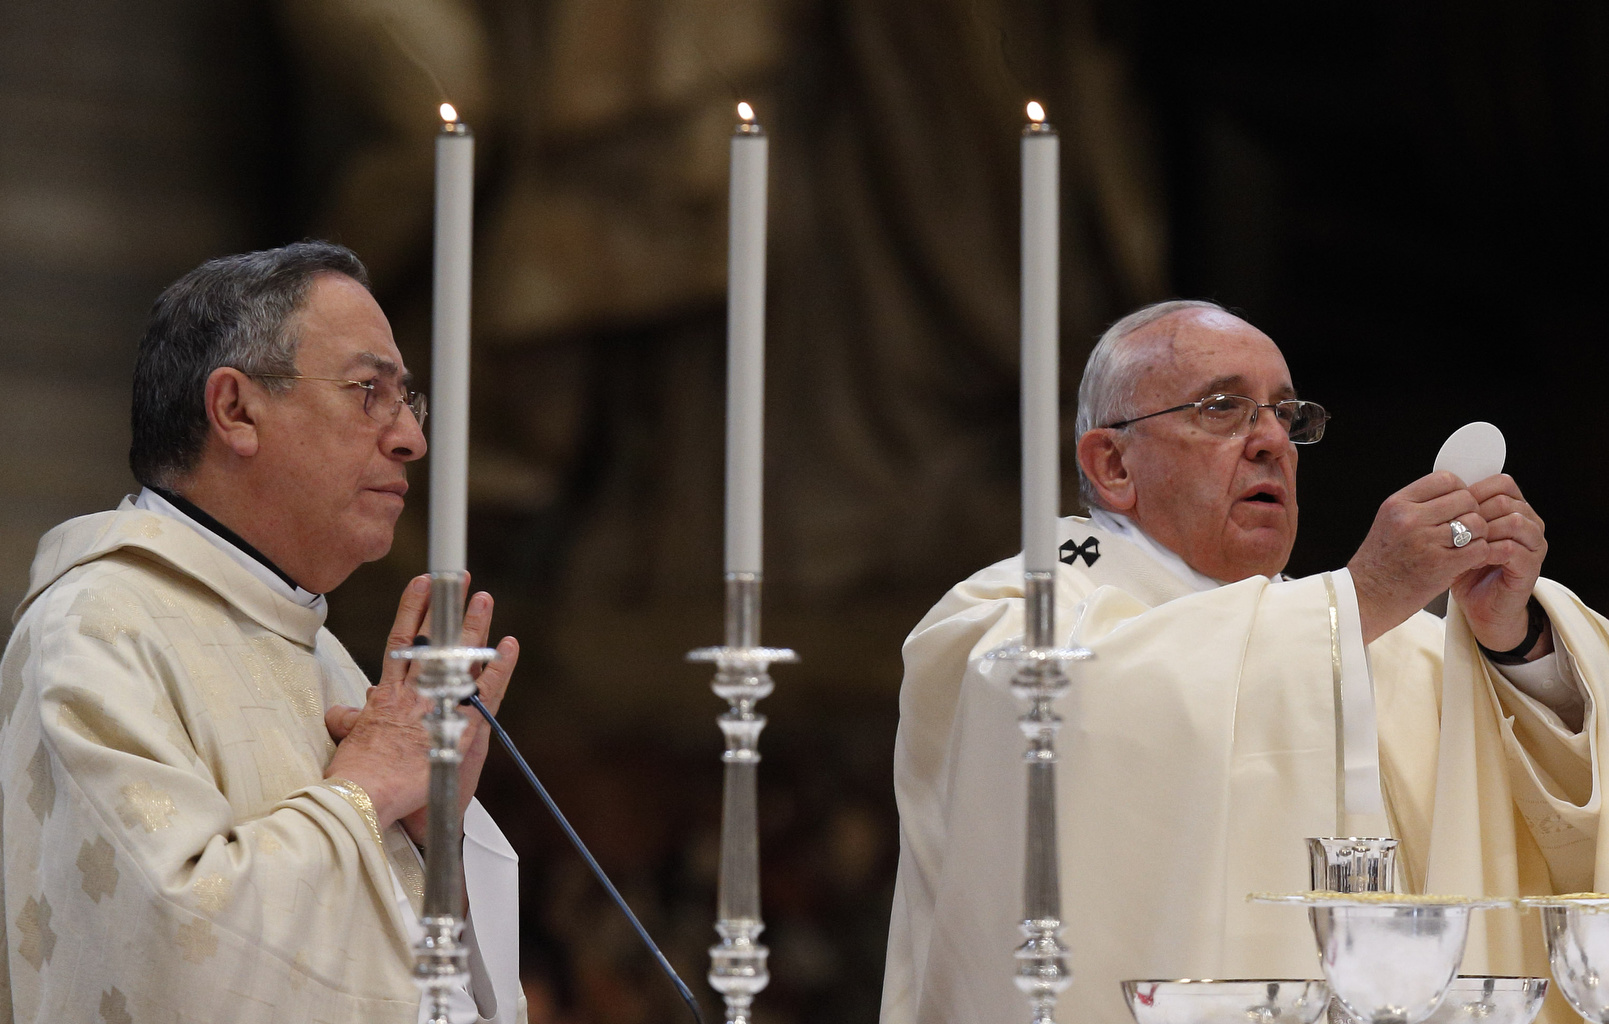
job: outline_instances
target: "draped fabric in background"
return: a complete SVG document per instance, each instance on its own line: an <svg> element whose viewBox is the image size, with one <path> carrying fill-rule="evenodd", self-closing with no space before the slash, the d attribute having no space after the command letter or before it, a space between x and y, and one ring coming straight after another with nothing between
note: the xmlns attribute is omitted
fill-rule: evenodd
<svg viewBox="0 0 1609 1024"><path fill-rule="evenodd" d="M1023 95L1040 96L1063 130L1067 170L1064 320L1073 370L1107 317L1165 291L1165 226L1146 113L1133 96L1121 51L1100 39L1088 4L947 2L929 5L918 20L902 4L659 0L632 3L415 0L392 4L296 1L280 8L309 82L330 83L349 117L363 117L373 134L345 145L313 228L374 253L378 291L401 299L421 282L428 214L431 69L478 133L482 162L476 303L478 507L521 521L514 532L567 530L562 590L592 600L677 601L692 587L703 594L718 571L726 163L735 97L751 99L772 134L768 578L811 603L871 589L938 584L1010 543L1015 482L1017 149ZM307 89L306 104L329 104L329 91Z"/></svg>

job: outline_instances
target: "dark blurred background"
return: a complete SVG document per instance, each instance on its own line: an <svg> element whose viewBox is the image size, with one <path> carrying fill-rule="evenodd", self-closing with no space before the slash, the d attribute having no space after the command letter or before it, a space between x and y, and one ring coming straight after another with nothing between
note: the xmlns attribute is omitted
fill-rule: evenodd
<svg viewBox="0 0 1609 1024"><path fill-rule="evenodd" d="M499 629L521 636L526 654L503 716L586 839L700 993L713 915L721 748L707 669L682 663L684 651L720 640L726 144L738 96L752 100L772 137L765 639L799 650L803 664L779 668L763 748L764 901L775 981L758 1003L761 1022L874 1021L898 838L889 777L903 636L947 585L1016 550L1017 140L1026 98L1043 99L1064 140L1063 346L1068 416L1082 360L1104 324L1141 302L1175 295L1211 297L1240 310L1282 344L1301 389L1336 415L1323 445L1305 451L1297 574L1343 565L1385 495L1427 471L1441 440L1464 421L1489 418L1508 434L1509 466L1549 524L1551 574L1606 608L1609 553L1595 542L1609 481L1599 454L1609 106L1609 7L1574 3L1232 3L1168 0L315 0L6 0L0 17L0 604L15 604L39 533L66 517L109 507L134 486L125 466L129 372L146 310L161 287L207 257L319 235L349 243L367 260L405 356L427 384L432 142L439 99L453 100L479 137L470 569L499 597ZM534 1023L677 1020L675 997L497 754L483 793L524 858L524 959ZM424 487L418 488L390 558L362 569L332 600L331 627L372 668L401 584L424 566Z"/></svg>

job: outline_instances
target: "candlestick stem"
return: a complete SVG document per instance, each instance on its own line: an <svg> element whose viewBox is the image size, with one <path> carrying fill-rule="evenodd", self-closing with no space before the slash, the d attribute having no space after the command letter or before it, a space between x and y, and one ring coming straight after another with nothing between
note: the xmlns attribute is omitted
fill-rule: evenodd
<svg viewBox="0 0 1609 1024"><path fill-rule="evenodd" d="M431 704L423 722L430 737L425 882L421 919L424 935L415 948L416 960L414 972L429 1024L449 1024L449 994L468 983L468 948L462 941L463 920L462 833L459 780L462 758L458 743L468 723L457 705L476 691L471 669L473 663L494 660L496 650L456 646L462 627L466 574L457 571L431 573L430 633L432 644L393 651L392 657L421 662L413 684Z"/></svg>
<svg viewBox="0 0 1609 1024"><path fill-rule="evenodd" d="M757 799L758 738L767 720L755 711L755 704L773 691L768 665L798 661L793 651L759 647L761 574L735 571L726 575L726 645L692 651L688 660L713 662L718 666L712 689L730 705L717 721L725 739L720 872L718 881L716 930L721 940L710 949L711 967L708 977L711 986L724 997L727 1024L751 1024L752 999L769 984L768 949L757 941L764 928L760 907Z"/></svg>
<svg viewBox="0 0 1609 1024"><path fill-rule="evenodd" d="M1022 931L1025 941L1014 950L1016 986L1030 999L1033 1024L1053 1024L1056 1000L1071 982L1066 949L1060 938L1062 927L1059 875L1059 839L1056 810L1056 737L1062 721L1052 704L1070 685L1062 664L1092 658L1092 652L1081 648L1065 649L1055 647L1054 572L1025 572L1025 632L1023 644L990 652L988 658L1013 661L1018 665L1011 686L1013 694L1030 705L1018 724L1028 743L1024 753L1027 793Z"/></svg>

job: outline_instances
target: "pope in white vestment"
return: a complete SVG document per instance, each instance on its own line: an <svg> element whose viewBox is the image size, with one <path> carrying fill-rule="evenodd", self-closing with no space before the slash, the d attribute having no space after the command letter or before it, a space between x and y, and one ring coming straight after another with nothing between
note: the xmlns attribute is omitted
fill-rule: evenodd
<svg viewBox="0 0 1609 1024"><path fill-rule="evenodd" d="M1609 624L1556 582L1519 578L1548 619L1553 653L1501 667L1478 644L1470 619L1455 599L1445 621L1406 604L1365 644L1363 578L1348 568L1297 580L1258 568L1222 585L1175 552L1204 536L1197 553L1276 523L1271 566L1283 566L1294 531L1294 450L1256 412L1298 404L1279 355L1264 335L1207 303L1173 303L1145 311L1107 333L1145 358L1136 410L1101 413L1088 433L1128 461L1087 459L1120 498L1161 478L1175 482L1137 505L1155 521L1185 524L1172 548L1113 510L1061 521L1055 591L1057 641L1093 651L1093 660L1068 666L1071 686L1055 707L1066 723L1058 735L1057 817L1063 934L1073 981L1055 1007L1061 1024L1118 1024L1130 1018L1118 985L1124 979L1320 977L1308 915L1295 908L1247 902L1248 893L1310 889L1306 837L1391 835L1401 840L1397 885L1405 891L1504 896L1609 889L1609 844L1599 844L1604 766L1597 747L1609 692ZM1024 636L1023 565L1020 555L983 570L948 592L908 636L894 769L902 837L884 986L882 1024L993 1024L1028 1019L1029 1003L1013 982L1023 903L1025 793L1023 705L1008 689L1014 665L984 657ZM1420 480L1389 500L1375 529L1420 545L1377 549L1409 552L1453 581L1473 579L1446 520L1456 514L1493 539L1492 557L1510 557L1498 539L1516 536L1539 565L1540 530L1506 478L1467 491L1445 474ZM1462 974L1549 975L1535 912L1476 912ZM1207 402L1241 417L1233 434L1200 413ZM1557 1024L1577 1019L1554 991L1542 1013ZM1119 433L1126 425L1167 415L1165 431Z"/></svg>
<svg viewBox="0 0 1609 1024"><path fill-rule="evenodd" d="M5 924L0 1020L25 1022L382 1021L410 1024L420 1017L419 991L410 975L422 888L421 857L398 823L381 832L363 789L323 775L335 748L323 719L331 704L362 706L369 681L326 628L322 598L308 607L182 513L152 511L149 491L140 504L69 521L44 537L0 672L0 906ZM470 901L473 997L460 992L457 1019L523 1022L526 1013L518 982L517 871L513 850L477 803L466 816L465 868Z"/></svg>
<svg viewBox="0 0 1609 1024"><path fill-rule="evenodd" d="M1423 612L1363 649L1345 571L1278 583L1261 577L1223 586L1190 578L1188 566L1127 529L1131 540L1078 518L1062 521L1064 550L1084 549L1057 573L1057 622L1064 636L1096 657L1069 670L1074 685L1056 708L1068 721L1059 738L1058 800L1063 916L1073 984L1057 1005L1063 1024L1127 1020L1118 982L1130 978L1314 977L1319 967L1306 915L1290 908L1247 903L1247 893L1309 888L1304 838L1339 834L1394 835L1402 840L1399 884L1408 891L1509 895L1602 889L1609 879L1596 843L1601 807L1595 707L1609 692L1607 623L1559 585L1543 581L1537 592L1557 631L1560 654L1584 685L1589 729L1574 734L1553 710L1483 660L1455 608L1446 624ZM1009 693L1011 666L982 656L1022 637L1022 560L1013 558L982 571L949 592L907 640L895 769L902 842L884 993L884 1024L1025 1020L1027 1002L1014 985L1011 951L1019 942L1025 805L1020 702ZM1354 645L1372 682L1379 728L1378 784L1385 813L1336 823L1336 705L1332 651ZM1548 975L1538 923L1515 911L1478 913L1462 972ZM1551 665L1507 671L1546 695ZM1437 743L1440 722L1458 741ZM1349 786L1369 776L1348 766Z"/></svg>

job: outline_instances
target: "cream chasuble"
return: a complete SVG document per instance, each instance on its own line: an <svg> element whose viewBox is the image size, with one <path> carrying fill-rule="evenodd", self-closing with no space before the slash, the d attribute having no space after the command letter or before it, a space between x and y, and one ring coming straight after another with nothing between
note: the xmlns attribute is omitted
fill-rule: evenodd
<svg viewBox="0 0 1609 1024"><path fill-rule="evenodd" d="M381 832L362 790L322 776L333 750L322 716L332 703L362 706L368 681L323 624L323 613L282 596L188 524L125 504L117 511L75 519L46 534L0 672L0 907L5 925L0 1020L144 1022L238 1021L415 1022L420 1014L409 937L423 889L419 858L399 825ZM517 933L493 938L482 929L476 993L499 1023L525 1019L517 975ZM472 861L510 867L514 855L478 806L470 813L465 858L472 903L511 897L476 877Z"/></svg>
<svg viewBox="0 0 1609 1024"><path fill-rule="evenodd" d="M1247 903L1248 892L1308 889L1305 837L1337 834L1338 764L1350 785L1378 776L1384 812L1348 819L1352 834L1385 830L1402 840L1399 884L1408 891L1505 895L1574 891L1609 885L1609 855L1595 847L1600 812L1595 707L1609 690L1609 629L1559 585L1543 580L1535 590L1554 623L1556 643L1588 694L1587 728L1572 735L1553 712L1516 689L1484 660L1455 606L1447 624L1423 612L1348 658L1331 615L1357 613L1340 573L1275 583L1261 576L1201 592L1138 544L1078 518L1060 523L1065 559L1056 580L1057 631L1097 657L1070 670L1073 686L1061 700L1057 805L1064 931L1073 981L1056 1010L1062 1024L1115 1024L1129 1019L1117 982L1132 978L1304 978L1321 976L1307 916L1290 908ZM1008 691L1011 668L982 655L1022 636L1021 557L985 569L947 594L907 639L894 772L902 839L884 988L883 1024L994 1024L1027 1019L1028 1004L1012 981L1021 912L1025 801L1019 702ZM1505 911L1477 914L1463 972L1548 975L1536 917ZM1350 749L1336 720L1341 663L1372 675L1379 772ZM1551 994L1543 1018L1566 1024L1574 1015Z"/></svg>

